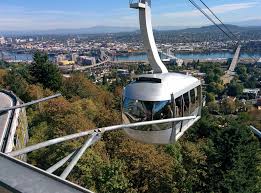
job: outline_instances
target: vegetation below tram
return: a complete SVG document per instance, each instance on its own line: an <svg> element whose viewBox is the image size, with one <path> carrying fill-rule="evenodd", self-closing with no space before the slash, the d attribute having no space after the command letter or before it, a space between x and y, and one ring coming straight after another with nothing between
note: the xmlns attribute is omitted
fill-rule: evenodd
<svg viewBox="0 0 261 193"><path fill-rule="evenodd" d="M106 133L100 141L87 151L81 159L69 177L70 180L84 187L100 193L141 193L215 192L260 192L261 186L261 147L259 142L248 127L250 123L261 128L260 114L249 106L245 106L236 100L232 100L224 96L230 95L234 97L242 95L242 87L247 86L253 87L260 86L257 79L261 76L260 69L240 65L237 71L240 76L227 86L222 84L221 77L223 73L220 66L212 64L201 64L197 62L188 65L188 68L197 69L208 74L205 78L206 85L207 106L204 110L202 119L181 138L177 144L161 146L141 144L130 139L121 131ZM57 137L93 128L121 124L120 112L122 85L128 80L117 78L116 82L110 85L104 80L102 85L98 86L92 83L84 73L73 73L70 78L63 78L56 66L49 62L45 54L37 53L31 66L21 65L15 65L9 70L5 68L0 69L0 86L12 90L25 102L52 94L58 91L62 92L63 97L27 109L30 137L30 145ZM81 146L85 139L72 141L36 151L29 154L29 162L41 168L46 169L66 156ZM143 71L144 66L135 70ZM177 71L183 69L171 69Z"/></svg>

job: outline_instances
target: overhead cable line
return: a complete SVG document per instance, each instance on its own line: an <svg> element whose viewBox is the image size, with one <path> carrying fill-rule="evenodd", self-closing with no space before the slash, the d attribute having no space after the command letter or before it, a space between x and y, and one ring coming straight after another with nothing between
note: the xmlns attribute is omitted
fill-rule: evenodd
<svg viewBox="0 0 261 193"><path fill-rule="evenodd" d="M193 5L209 20L218 28L227 36L230 40L235 41L225 30L220 27L221 26L217 24L206 12L202 9L201 8L194 0L189 0L192 5ZM226 29L229 31L236 40L236 44L237 46L240 42L240 41L232 31L220 20L217 16L203 1L204 0L200 0L200 1L218 20L225 28ZM254 60L256 64L256 62L259 60L253 57L248 54L250 58Z"/></svg>
<svg viewBox="0 0 261 193"><path fill-rule="evenodd" d="M212 11L210 7L205 4L203 0L199 0L209 11L223 26L226 30L227 28L228 33L229 31L230 33L237 41L237 45L242 41L228 28L226 24L224 24L218 16ZM259 60L253 57L248 54L247 54L249 57L255 61L255 63Z"/></svg>
<svg viewBox="0 0 261 193"><path fill-rule="evenodd" d="M189 0L191 3L192 4L203 14L217 27L231 40L234 41L232 37L218 25L203 9L199 8L201 7L193 0Z"/></svg>
<svg viewBox="0 0 261 193"><path fill-rule="evenodd" d="M219 17L205 4L203 0L200 0L200 1L209 11L223 26L239 43L240 41L236 35L227 27L227 25L222 22L220 18L219 20Z"/></svg>

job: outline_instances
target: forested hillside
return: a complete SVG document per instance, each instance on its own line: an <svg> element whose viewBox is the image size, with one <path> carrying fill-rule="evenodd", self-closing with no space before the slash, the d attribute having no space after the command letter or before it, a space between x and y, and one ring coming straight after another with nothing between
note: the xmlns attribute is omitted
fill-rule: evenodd
<svg viewBox="0 0 261 193"><path fill-rule="evenodd" d="M205 109L201 120L182 137L178 143L171 145L164 146L141 144L130 139L121 131L106 133L100 141L87 151L69 176L69 180L98 193L157 193L210 192L221 193L226 192L259 193L261 189L261 154L260 143L248 127L249 117L244 114L236 117L231 115L214 116ZM62 93L63 97L28 108L27 112L29 124L30 145L60 136L105 126L121 124L120 103L122 86L118 84L109 89L95 85L82 73L72 74L70 78L63 78L56 65L49 62L46 55L38 52L34 57L33 65L15 65L8 69L3 63L0 69L0 87L11 90L19 96L25 102L58 92ZM85 139L80 139L42 149L29 154L29 162L41 168L46 169L82 145ZM56 173L60 174L61 170Z"/></svg>

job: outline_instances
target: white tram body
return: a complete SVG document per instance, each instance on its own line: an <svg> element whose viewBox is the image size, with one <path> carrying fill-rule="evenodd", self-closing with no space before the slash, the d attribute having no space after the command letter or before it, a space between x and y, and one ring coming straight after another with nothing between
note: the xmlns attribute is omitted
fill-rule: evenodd
<svg viewBox="0 0 261 193"><path fill-rule="evenodd" d="M189 116L193 116L200 117L202 99L201 92L201 82L197 79L191 76L175 73L166 73L162 74L151 74L138 76L135 81L125 87L123 95L123 105L122 116L123 122L127 124L130 123L165 119ZM197 119L191 119L193 120L182 121L175 123L170 123L158 124L150 126L144 126L133 129L125 129L126 133L132 138L143 143L156 144L167 144L176 142L184 133L187 129L197 121Z"/></svg>

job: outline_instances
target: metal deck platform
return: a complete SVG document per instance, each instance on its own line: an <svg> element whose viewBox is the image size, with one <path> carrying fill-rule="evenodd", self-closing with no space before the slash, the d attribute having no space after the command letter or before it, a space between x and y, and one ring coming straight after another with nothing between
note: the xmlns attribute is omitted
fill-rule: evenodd
<svg viewBox="0 0 261 193"><path fill-rule="evenodd" d="M82 192L87 193L94 193L89 190L83 188L79 186L48 173L38 168L32 166L19 160L10 157L0 152L0 192L7 193L11 192L26 193L78 193Z"/></svg>
<svg viewBox="0 0 261 193"><path fill-rule="evenodd" d="M143 3L132 3L131 5L130 3L130 8L137 9L141 9L139 8L145 9L146 5Z"/></svg>

